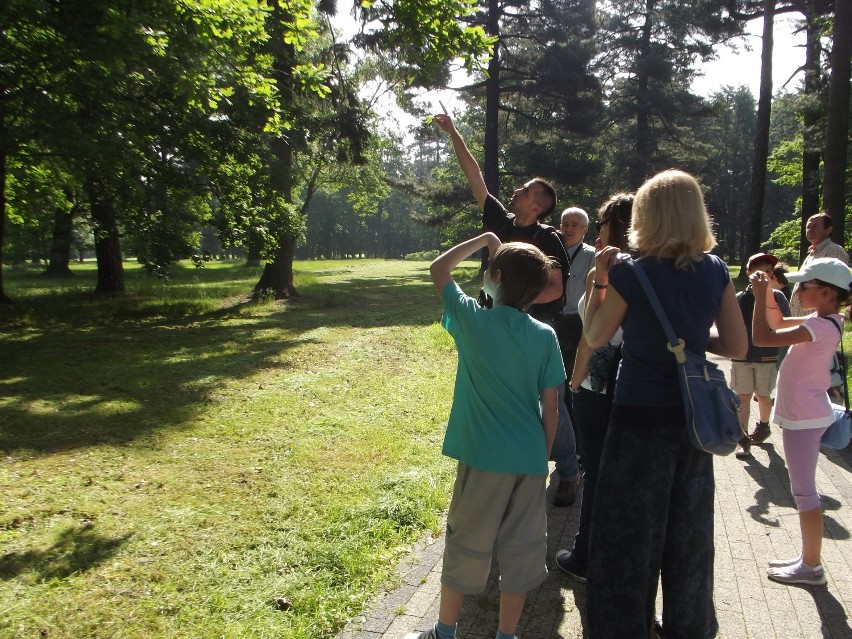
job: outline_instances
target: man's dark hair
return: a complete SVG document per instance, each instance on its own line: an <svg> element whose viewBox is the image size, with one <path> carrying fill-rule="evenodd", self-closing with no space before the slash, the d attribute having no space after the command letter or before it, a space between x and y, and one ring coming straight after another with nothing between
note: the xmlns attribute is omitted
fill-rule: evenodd
<svg viewBox="0 0 852 639"><path fill-rule="evenodd" d="M539 220L545 219L552 214L556 207L557 203L557 195L553 186L546 180L537 176L530 181L534 184L541 186L539 193L535 199L542 209L538 216Z"/></svg>
<svg viewBox="0 0 852 639"><path fill-rule="evenodd" d="M833 228L834 224L832 217L825 211L820 212L812 216L811 215L811 219L818 219L816 218L822 219L824 228Z"/></svg>

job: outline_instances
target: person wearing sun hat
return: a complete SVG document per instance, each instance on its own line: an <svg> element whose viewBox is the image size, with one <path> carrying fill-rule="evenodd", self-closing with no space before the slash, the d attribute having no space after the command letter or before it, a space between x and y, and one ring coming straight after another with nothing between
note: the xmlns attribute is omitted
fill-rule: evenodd
<svg viewBox="0 0 852 639"><path fill-rule="evenodd" d="M818 585L827 583L821 560L821 551L824 528L820 497L816 488L816 470L822 434L836 419L827 391L830 379L828 365L842 338L844 317L839 310L848 304L852 273L841 260L829 257L813 259L797 272L788 274L788 280L798 283L796 294L802 308L813 312L806 316L784 318L774 304L775 299L767 272L757 271L749 277L755 298L752 338L756 345L770 347L791 346L779 370L777 382L778 393L771 417L772 422L782 429L785 460L798 512L801 535L801 552L796 558L770 560L768 574L769 578L780 583Z"/></svg>
<svg viewBox="0 0 852 639"><path fill-rule="evenodd" d="M742 459L750 456L750 448L752 444L760 444L770 436L771 431L769 419L772 408L771 394L774 389L776 381L779 349L772 347L759 347L753 344L751 337L752 321L755 304L755 297L749 285L745 290L737 293L737 301L744 320L749 340L749 349L744 359L732 360L730 386L740 397L742 409L740 413L740 421L744 432L748 433L748 426L752 396L756 398L758 406L758 419L752 433L743 437L739 442L735 455ZM759 271L766 272L771 282L774 277L773 270L778 261L777 257L769 253L758 253L750 257L747 263L747 275ZM786 299L780 291L774 291L774 303L785 317L790 316L790 308Z"/></svg>
<svg viewBox="0 0 852 639"><path fill-rule="evenodd" d="M806 263L797 271L787 274L787 280L799 284L813 280L817 280L824 284L830 285L848 292L852 281L852 273L847 264L837 258L825 257L815 259Z"/></svg>

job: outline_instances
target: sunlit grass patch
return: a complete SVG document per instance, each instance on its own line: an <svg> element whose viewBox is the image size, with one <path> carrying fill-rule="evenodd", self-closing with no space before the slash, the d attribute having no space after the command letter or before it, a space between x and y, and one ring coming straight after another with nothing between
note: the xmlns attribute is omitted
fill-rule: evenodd
<svg viewBox="0 0 852 639"><path fill-rule="evenodd" d="M297 298L285 303L244 303L260 272L235 263L174 269L169 281L154 280L129 264L127 298L99 300L90 296L94 270L86 263L78 281L44 283L28 271L7 271L7 290L19 303L0 317L0 447L4 453L0 466L0 602L0 636L71 638L260 637L317 638L333 636L380 588L393 584L392 567L419 536L436 533L449 496L453 464L439 455L456 362L452 341L439 325L440 303L428 278L428 263L357 261L296 263ZM465 268L463 286L476 292L476 267Z"/></svg>

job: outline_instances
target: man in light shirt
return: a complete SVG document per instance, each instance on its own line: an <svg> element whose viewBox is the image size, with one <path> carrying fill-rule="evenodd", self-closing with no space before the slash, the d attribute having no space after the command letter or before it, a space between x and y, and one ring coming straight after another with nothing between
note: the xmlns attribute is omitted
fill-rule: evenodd
<svg viewBox="0 0 852 639"><path fill-rule="evenodd" d="M564 304L560 318L557 322L556 329L563 355L566 372L570 376L573 369L577 349L582 333L582 321L578 313L578 303L585 290L587 275L594 263L595 248L583 241L588 230L589 216L582 208L571 207L564 210L561 216L560 229L564 237L564 242L568 259L569 274L565 290Z"/></svg>
<svg viewBox="0 0 852 639"><path fill-rule="evenodd" d="M581 208L571 207L564 210L561 216L560 229L562 233L568 261L568 276L565 287L564 305L554 327L557 334L565 368L569 379L572 373L577 350L582 334L582 321L578 313L578 303L585 290L586 276L594 262L595 248L582 242L588 230L589 215ZM576 431L571 403L572 397L562 385L558 399L559 425L552 455L561 479L554 498L554 506L563 507L572 505L576 499L578 480L566 479L576 466Z"/></svg>
<svg viewBox="0 0 852 639"><path fill-rule="evenodd" d="M832 218L824 211L809 218L806 224L806 238L811 245L808 250L808 255L803 262L800 268L805 266L815 259L829 257L836 258L848 265L849 257L844 248L830 240L834 224ZM796 292L799 287L797 282L792 292L790 303L792 317L800 316L805 314L800 305Z"/></svg>

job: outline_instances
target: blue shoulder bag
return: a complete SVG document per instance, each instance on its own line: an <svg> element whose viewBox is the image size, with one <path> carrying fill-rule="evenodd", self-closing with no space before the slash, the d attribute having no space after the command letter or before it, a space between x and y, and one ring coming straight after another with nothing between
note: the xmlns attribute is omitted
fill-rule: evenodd
<svg viewBox="0 0 852 639"><path fill-rule="evenodd" d="M739 421L741 406L740 397L729 388L723 372L713 363L704 357L685 349L685 342L676 336L653 286L642 269L637 267L632 261L625 260L635 274L660 322L668 342L667 348L675 356L689 439L693 446L700 451L724 456L734 451L739 440L747 435Z"/></svg>

